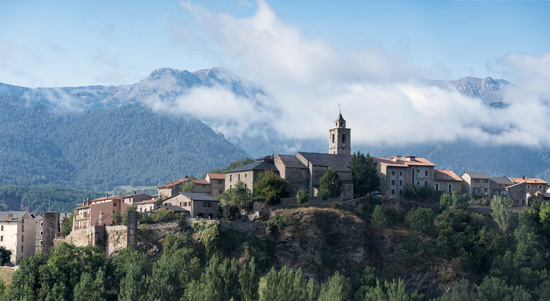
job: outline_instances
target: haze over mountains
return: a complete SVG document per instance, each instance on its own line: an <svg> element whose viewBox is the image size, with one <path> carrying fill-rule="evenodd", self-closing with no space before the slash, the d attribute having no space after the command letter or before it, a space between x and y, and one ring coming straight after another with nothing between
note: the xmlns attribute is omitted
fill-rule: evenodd
<svg viewBox="0 0 550 301"><path fill-rule="evenodd" d="M273 115L275 119L283 113L267 91L258 84L235 75L227 70L216 68L191 72L165 68L153 71L148 77L133 85L50 88L26 88L0 83L0 126L3 132L0 136L0 175L4 184L32 185L39 184L57 184L108 190L120 185L155 185L185 175L201 176L212 169L226 166L229 162L249 156L258 157L273 153L293 153L299 150L303 151L326 152L327 142L317 136L306 139L287 137L270 124L257 120L252 128L239 120L254 117L249 115L227 120L226 115L236 114L225 110L214 102L201 102L200 96L182 103L181 98L200 90L202 95L211 90L219 92L211 96L221 102L233 102L231 106L238 113L241 107ZM417 154L433 161L441 169L451 169L460 174L463 170L484 172L490 175L537 176L550 180L550 153L543 147L480 144L464 139L457 141L408 143L404 145L367 144L352 140L352 148L376 156ZM422 81L435 87L458 90L462 95L478 99L484 106L497 110L507 106L501 91L512 84L504 80L464 78L454 81ZM348 124L353 131L370 131L354 127L354 120L348 118ZM326 127L317 129L324 134L332 125L332 120L326 120Z"/></svg>

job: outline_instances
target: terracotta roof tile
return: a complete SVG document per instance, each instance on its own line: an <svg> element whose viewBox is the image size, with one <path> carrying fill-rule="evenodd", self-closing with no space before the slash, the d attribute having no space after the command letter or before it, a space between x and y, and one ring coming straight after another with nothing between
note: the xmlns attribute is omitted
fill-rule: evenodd
<svg viewBox="0 0 550 301"><path fill-rule="evenodd" d="M139 202L133 203L137 205L140 204L147 204L154 203L158 200L156 199L149 199L151 200L146 200Z"/></svg>
<svg viewBox="0 0 550 301"><path fill-rule="evenodd" d="M159 186L157 187L160 188L169 188L179 184L187 181L191 179L189 178L183 178L178 180L170 182L170 183Z"/></svg>
<svg viewBox="0 0 550 301"><path fill-rule="evenodd" d="M418 157L409 157L395 156L391 158L379 158L373 157L373 159L380 163L388 166L397 167L421 166L436 167L433 163L424 158Z"/></svg>
<svg viewBox="0 0 550 301"><path fill-rule="evenodd" d="M522 183L524 182L528 184L541 184L545 185L549 184L547 182L537 178L509 178L515 183Z"/></svg>
<svg viewBox="0 0 550 301"><path fill-rule="evenodd" d="M194 180L193 182L197 184L211 184L206 180Z"/></svg>
<svg viewBox="0 0 550 301"><path fill-rule="evenodd" d="M463 180L451 170L434 170L434 178L435 180L444 181L458 181L462 182Z"/></svg>
<svg viewBox="0 0 550 301"><path fill-rule="evenodd" d="M225 174L212 173L208 173L209 178L211 179L215 179L224 180L225 178Z"/></svg>

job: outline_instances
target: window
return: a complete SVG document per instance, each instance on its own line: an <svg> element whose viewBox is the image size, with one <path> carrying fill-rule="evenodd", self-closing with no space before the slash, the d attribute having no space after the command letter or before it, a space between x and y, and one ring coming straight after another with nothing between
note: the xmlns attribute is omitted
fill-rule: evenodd
<svg viewBox="0 0 550 301"><path fill-rule="evenodd" d="M342 143L346 143L346 134L342 134Z"/></svg>
<svg viewBox="0 0 550 301"><path fill-rule="evenodd" d="M402 190L399 190L399 194L402 195Z"/></svg>
<svg viewBox="0 0 550 301"><path fill-rule="evenodd" d="M0 236L0 241L3 241L3 236Z"/></svg>
<svg viewBox="0 0 550 301"><path fill-rule="evenodd" d="M230 190L232 187L232 185L230 185Z"/></svg>
<svg viewBox="0 0 550 301"><path fill-rule="evenodd" d="M484 192L487 192L489 190L486 188L484 188Z"/></svg>
<svg viewBox="0 0 550 301"><path fill-rule="evenodd" d="M20 231L24 232L24 224L22 224L22 230Z"/></svg>
<svg viewBox="0 0 550 301"><path fill-rule="evenodd" d="M0 227L0 231L3 231L4 230L4 226L3 225Z"/></svg>
<svg viewBox="0 0 550 301"><path fill-rule="evenodd" d="M391 185L395 185L395 180L391 180Z"/></svg>
<svg viewBox="0 0 550 301"><path fill-rule="evenodd" d="M527 185L527 189L530 189L530 185Z"/></svg>
<svg viewBox="0 0 550 301"><path fill-rule="evenodd" d="M391 194L394 195L395 195L395 190L391 190Z"/></svg>
<svg viewBox="0 0 550 301"><path fill-rule="evenodd" d="M41 239L39 242L39 243L41 247L43 243Z"/></svg>
<svg viewBox="0 0 550 301"><path fill-rule="evenodd" d="M401 179L399 182L399 185L403 186L401 185L403 185L403 181Z"/></svg>
<svg viewBox="0 0 550 301"><path fill-rule="evenodd" d="M245 179L247 178L247 174L244 175Z"/></svg>
<svg viewBox="0 0 550 301"><path fill-rule="evenodd" d="M240 173L239 175L238 173L238 181L240 181L241 177Z"/></svg>
<svg viewBox="0 0 550 301"><path fill-rule="evenodd" d="M224 182L222 180L218 180L218 184L222 184Z"/></svg>
<svg viewBox="0 0 550 301"><path fill-rule="evenodd" d="M230 183L232 180L232 175L230 175Z"/></svg>
<svg viewBox="0 0 550 301"><path fill-rule="evenodd" d="M401 177L403 174L403 172L401 170L399 174Z"/></svg>
<svg viewBox="0 0 550 301"><path fill-rule="evenodd" d="M43 227L43 222L40 222L40 227Z"/></svg>
<svg viewBox="0 0 550 301"><path fill-rule="evenodd" d="M392 170L391 175L395 175L396 174L394 170L393 172Z"/></svg>
<svg viewBox="0 0 550 301"><path fill-rule="evenodd" d="M24 235L22 235L21 238L21 242L24 242Z"/></svg>
<svg viewBox="0 0 550 301"><path fill-rule="evenodd" d="M474 179L473 182L475 183L479 183L479 179Z"/></svg>
<svg viewBox="0 0 550 301"><path fill-rule="evenodd" d="M427 171L429 170L425 170L425 176L427 177L429 172Z"/></svg>
<svg viewBox="0 0 550 301"><path fill-rule="evenodd" d="M420 184L420 182L417 182L417 186L421 185Z"/></svg>
<svg viewBox="0 0 550 301"><path fill-rule="evenodd" d="M334 145L335 141L335 134L332 134L332 142Z"/></svg>
<svg viewBox="0 0 550 301"><path fill-rule="evenodd" d="M448 186L448 192L451 193L452 191L452 186L450 183Z"/></svg>
<svg viewBox="0 0 550 301"><path fill-rule="evenodd" d="M488 183L488 179L484 179L483 182L484 183Z"/></svg>
<svg viewBox="0 0 550 301"><path fill-rule="evenodd" d="M539 185L538 188L541 189L544 187L541 185Z"/></svg>
<svg viewBox="0 0 550 301"><path fill-rule="evenodd" d="M43 236L43 231L40 231L40 236Z"/></svg>
<svg viewBox="0 0 550 301"><path fill-rule="evenodd" d="M203 207L211 207L211 203L209 202L204 202L203 205Z"/></svg>
<svg viewBox="0 0 550 301"><path fill-rule="evenodd" d="M24 246L21 246L21 252L24 252Z"/></svg>
<svg viewBox="0 0 550 301"><path fill-rule="evenodd" d="M420 169L417 169L417 173L421 172L420 171Z"/></svg>
<svg viewBox="0 0 550 301"><path fill-rule="evenodd" d="M245 190L247 188L247 184L245 184L244 186Z"/></svg>
<svg viewBox="0 0 550 301"><path fill-rule="evenodd" d="M435 190L438 191L439 191L439 184L436 183L435 186Z"/></svg>

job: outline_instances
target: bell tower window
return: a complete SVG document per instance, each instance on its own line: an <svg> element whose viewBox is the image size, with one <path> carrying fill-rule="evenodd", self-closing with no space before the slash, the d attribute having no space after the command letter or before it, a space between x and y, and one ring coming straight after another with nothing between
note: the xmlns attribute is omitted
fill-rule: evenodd
<svg viewBox="0 0 550 301"><path fill-rule="evenodd" d="M346 143L346 134L342 134L342 143Z"/></svg>
<svg viewBox="0 0 550 301"><path fill-rule="evenodd" d="M335 143L335 136L336 135L332 134L332 143Z"/></svg>

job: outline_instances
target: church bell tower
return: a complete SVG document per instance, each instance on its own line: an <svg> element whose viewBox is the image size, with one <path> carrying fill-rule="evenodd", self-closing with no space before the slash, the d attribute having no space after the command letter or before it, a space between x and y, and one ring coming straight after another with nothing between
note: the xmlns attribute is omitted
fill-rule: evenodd
<svg viewBox="0 0 550 301"><path fill-rule="evenodd" d="M351 129L346 128L346 122L343 118L341 112L335 122L335 128L329 130L329 154L342 154L351 155Z"/></svg>

